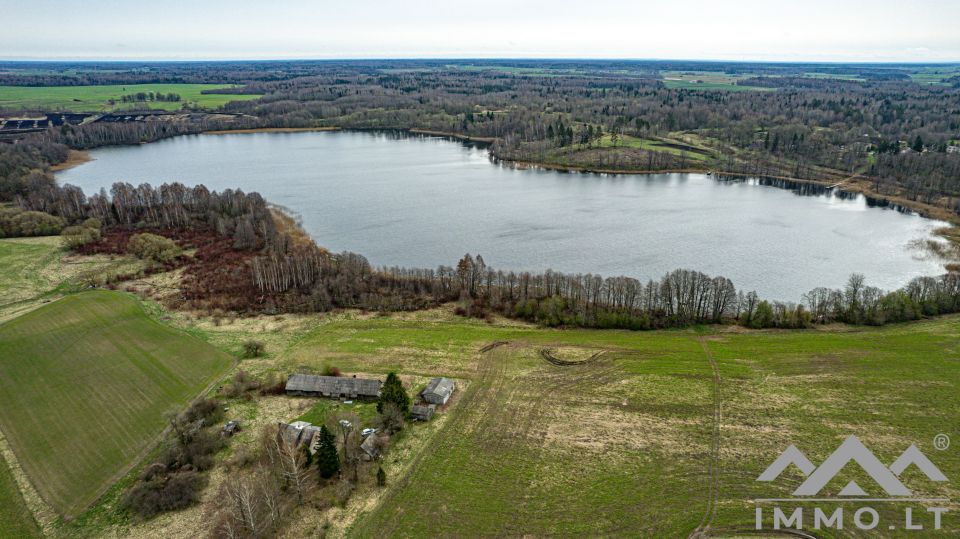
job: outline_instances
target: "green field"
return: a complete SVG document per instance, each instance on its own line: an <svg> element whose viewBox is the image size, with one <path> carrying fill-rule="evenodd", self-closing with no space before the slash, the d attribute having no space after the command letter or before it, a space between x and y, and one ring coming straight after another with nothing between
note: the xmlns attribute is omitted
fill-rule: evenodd
<svg viewBox="0 0 960 539"><path fill-rule="evenodd" d="M34 520L19 491L18 486L5 462L0 458L0 537L11 538L28 538L41 536L39 528Z"/></svg>
<svg viewBox="0 0 960 539"><path fill-rule="evenodd" d="M737 81L747 78L749 76L734 75L718 72L664 71L662 75L663 82L666 87L672 89L724 90L729 91L772 91L772 88L738 85Z"/></svg>
<svg viewBox="0 0 960 539"><path fill-rule="evenodd" d="M601 137L597 143L598 147L607 148L621 147L630 148L636 148L651 151L664 152L679 156L684 154L687 158L699 161L704 161L713 156L715 152L705 147L692 145L683 141L668 139L640 138L628 135L619 135L615 144L612 136L608 134Z"/></svg>
<svg viewBox="0 0 960 539"><path fill-rule="evenodd" d="M495 324L459 319L437 310L412 316L357 318L348 315L321 321L275 357L263 363L264 368L285 370L334 364L348 372L400 372L404 374L457 376L471 381L447 421L403 477L395 478L378 506L360 517L350 532L354 536L631 536L684 537L702 523L721 535L749 529L753 522L754 498L788 495L802 477L793 472L774 485L753 481L788 444L794 443L818 464L849 434L856 434L888 465L913 442L950 478L960 475L960 453L933 449L932 439L940 432L954 433L960 409L960 316L889 327L795 331L733 331L709 328L679 331L637 332L539 329L505 322ZM592 363L568 367L550 365L537 353L543 347L584 349L577 357L608 351ZM931 483L918 473L906 473L904 483L924 495L952 498L951 512L957 512L958 484ZM869 491L877 486L850 467L829 484L824 494L835 494L852 478ZM877 507L883 520L902 514L899 506ZM480 348L496 341L509 342L483 353ZM847 530L839 536L871 536L866 532ZM719 394L720 416L713 400ZM719 449L713 450L715 427Z"/></svg>
<svg viewBox="0 0 960 539"><path fill-rule="evenodd" d="M225 368L247 338L266 342L267 356L240 363L253 377L336 366L346 373L382 374L396 370L415 390L429 377L444 375L463 381L452 405L430 424L410 425L382 463L389 475L387 490L362 486L342 513L302 507L289 525L334 523L332 536L377 537L386 536L685 537L699 527L708 527L715 536L734 537L753 526L755 499L787 496L803 478L793 470L773 484L754 481L788 444L795 444L818 465L850 434L856 434L887 465L913 443L952 480L960 475L960 456L955 445L945 452L933 448L933 437L942 432L955 438L960 408L960 315L876 328L838 326L800 331L754 331L722 326L647 332L546 329L500 318L491 323L453 316L451 306L421 312L374 315L350 311L321 315L290 315L214 320L169 311L170 324L202 337L214 347L152 320L133 295L96 291L70 295L0 325L0 423L23 468L46 500L64 514L77 514L121 475L163 427L164 413L179 408ZM203 507L134 525L114 511L120 490L116 490L63 532L83 536L176 535L184 524L200 531L206 524ZM231 444L257 443L255 424L302 419L319 424L344 405L324 399L311 402L279 396L227 403L250 428ZM54 244L37 240L2 241L8 287L27 282L31 296L58 281L33 275L63 262ZM960 482L932 483L913 469L901 477L919 495L951 499L944 531L956 534ZM0 489L0 537L14 526L35 529L13 487ZM829 483L822 494L835 496L851 478L873 495L877 485L852 466ZM603 353L588 363L560 367L542 358L544 348L563 360L578 361ZM820 531L818 537L871 537L872 533L848 528L841 533ZM902 505L878 505L883 522L902 516ZM373 423L373 404L352 406L366 425ZM886 537L912 537L905 532L889 532Z"/></svg>
<svg viewBox="0 0 960 539"><path fill-rule="evenodd" d="M230 366L231 358L200 340L150 319L136 299L126 294L106 291L92 291L68 296L0 325L0 426L17 456L18 461L44 499L62 515L75 515L90 504L154 444L166 424L164 414L180 409Z"/></svg>
<svg viewBox="0 0 960 539"><path fill-rule="evenodd" d="M257 99L259 95L205 94L201 91L229 87L229 85L215 84L134 84L128 85L72 86L38 87L0 86L0 109L18 110L94 112L101 112L135 108L140 109L147 108L172 111L181 109L185 105L209 109L215 109L231 101ZM121 100L124 95L132 95L140 92L175 93L181 96L181 102L165 102L155 101L135 103L123 103Z"/></svg>

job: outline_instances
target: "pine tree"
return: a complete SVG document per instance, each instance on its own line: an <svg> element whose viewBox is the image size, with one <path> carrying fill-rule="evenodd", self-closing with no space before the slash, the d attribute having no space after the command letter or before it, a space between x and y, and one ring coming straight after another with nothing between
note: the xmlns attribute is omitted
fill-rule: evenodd
<svg viewBox="0 0 960 539"><path fill-rule="evenodd" d="M303 449L305 456L304 466L308 468L313 462L314 457L309 445L310 444L304 444Z"/></svg>
<svg viewBox="0 0 960 539"><path fill-rule="evenodd" d="M378 468L377 477L377 482L378 486L383 487L386 485L386 474L382 467L382 466Z"/></svg>
<svg viewBox="0 0 960 539"><path fill-rule="evenodd" d="M389 373L381 391L377 406L378 413L383 413L384 405L388 403L395 403L405 416L409 413L411 399L403 387L402 383L394 372Z"/></svg>
<svg viewBox="0 0 960 539"><path fill-rule="evenodd" d="M340 470L340 462L337 450L335 437L331 431L324 425L321 428L317 450L314 458L319 469L320 477L328 479L334 476Z"/></svg>
<svg viewBox="0 0 960 539"><path fill-rule="evenodd" d="M919 153L923 152L924 144L920 135L917 135L917 136L914 142L913 141L912 149L917 152Z"/></svg>

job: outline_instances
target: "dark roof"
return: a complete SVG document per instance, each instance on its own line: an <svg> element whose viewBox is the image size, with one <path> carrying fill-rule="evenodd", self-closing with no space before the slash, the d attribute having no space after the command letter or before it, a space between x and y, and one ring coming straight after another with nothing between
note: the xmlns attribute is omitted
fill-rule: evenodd
<svg viewBox="0 0 960 539"><path fill-rule="evenodd" d="M318 393L326 395L353 395L373 397L378 397L382 383L378 380L370 379L297 374L289 376L286 386L287 391Z"/></svg>
<svg viewBox="0 0 960 539"><path fill-rule="evenodd" d="M425 420L429 420L434 414L437 405L429 404L431 405L416 405L412 406L410 412L411 416L415 419Z"/></svg>
<svg viewBox="0 0 960 539"><path fill-rule="evenodd" d="M421 394L424 395L436 395L444 399L454 392L455 384L453 380L446 378L433 378L426 387Z"/></svg>
<svg viewBox="0 0 960 539"><path fill-rule="evenodd" d="M305 422L299 421L292 424L279 423L278 427L281 435L287 443L295 447L305 444L310 444L313 440L314 436L320 432L321 428Z"/></svg>

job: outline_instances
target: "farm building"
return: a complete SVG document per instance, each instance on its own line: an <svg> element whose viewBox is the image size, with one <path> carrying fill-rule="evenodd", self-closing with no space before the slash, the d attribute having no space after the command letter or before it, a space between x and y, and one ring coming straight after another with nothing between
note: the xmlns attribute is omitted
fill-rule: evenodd
<svg viewBox="0 0 960 539"><path fill-rule="evenodd" d="M319 427L303 421L297 421L290 424L282 423L278 424L279 430L279 434L287 444L297 447L305 445L313 452L316 452L317 438L321 430Z"/></svg>
<svg viewBox="0 0 960 539"><path fill-rule="evenodd" d="M454 392L456 388L455 382L447 378L433 378L427 386L421 393L423 400L431 404L441 405L446 404L450 397Z"/></svg>
<svg viewBox="0 0 960 539"><path fill-rule="evenodd" d="M370 460L379 458L381 454L380 447L381 443L377 435L370 435L365 438L360 447L363 452L362 458L365 460Z"/></svg>
<svg viewBox="0 0 960 539"><path fill-rule="evenodd" d="M319 396L333 398L368 399L372 400L378 398L382 384L379 380L302 374L294 374L289 377L285 388L288 395Z"/></svg>
<svg viewBox="0 0 960 539"><path fill-rule="evenodd" d="M410 412L411 418L416 421L429 421L435 413L436 405L432 404L427 405L415 405L411 407Z"/></svg>

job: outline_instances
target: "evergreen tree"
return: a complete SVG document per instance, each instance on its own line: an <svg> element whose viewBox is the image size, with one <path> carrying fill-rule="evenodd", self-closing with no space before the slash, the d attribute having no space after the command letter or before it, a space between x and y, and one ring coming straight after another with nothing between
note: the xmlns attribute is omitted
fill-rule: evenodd
<svg viewBox="0 0 960 539"><path fill-rule="evenodd" d="M336 442L334 434L324 425L321 428L320 437L317 450L314 458L319 469L320 476L326 480L332 477L340 470L340 461L336 446Z"/></svg>
<svg viewBox="0 0 960 539"><path fill-rule="evenodd" d="M386 485L386 474L381 465L377 473L377 482L378 486L383 487Z"/></svg>
<svg viewBox="0 0 960 539"><path fill-rule="evenodd" d="M409 412L411 400L403 386L402 383L395 373L389 373L381 391L377 406L378 413L383 413L385 404L390 403L395 403L405 417Z"/></svg>
<svg viewBox="0 0 960 539"><path fill-rule="evenodd" d="M912 148L915 151L919 153L923 151L924 145L924 144L920 135L917 135L917 136L913 143Z"/></svg>
<svg viewBox="0 0 960 539"><path fill-rule="evenodd" d="M313 462L314 456L310 448L309 444L304 444L303 449L305 456L304 465L307 469Z"/></svg>

